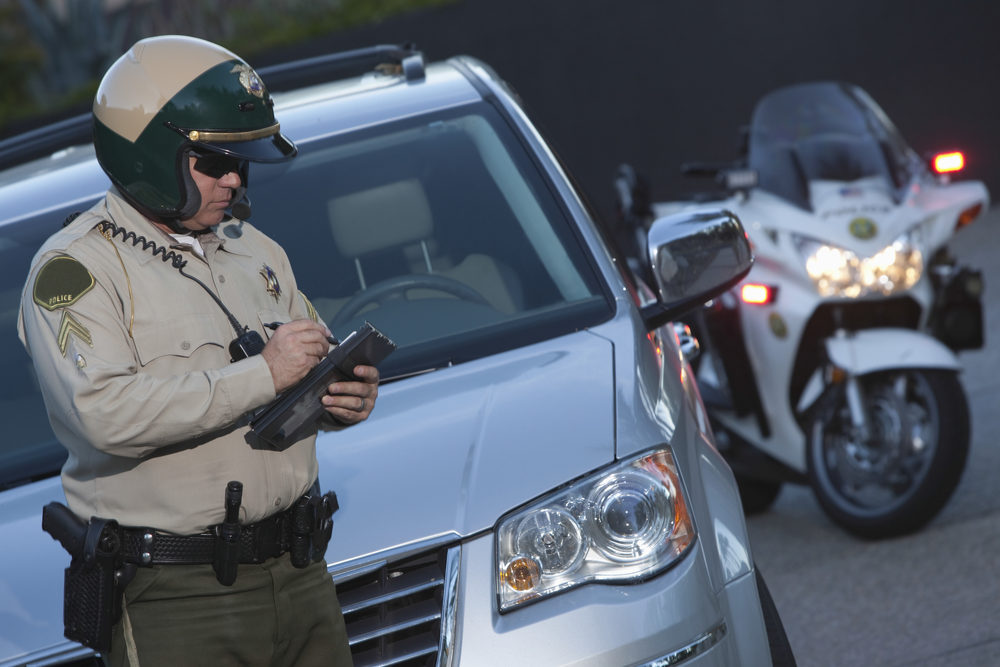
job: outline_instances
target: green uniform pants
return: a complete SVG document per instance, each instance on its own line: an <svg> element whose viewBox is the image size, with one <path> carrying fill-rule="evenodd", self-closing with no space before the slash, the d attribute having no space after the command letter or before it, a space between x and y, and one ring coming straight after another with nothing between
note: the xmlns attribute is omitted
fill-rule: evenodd
<svg viewBox="0 0 1000 667"><path fill-rule="evenodd" d="M348 666L352 665L345 626L332 580L323 561L301 569L292 567L288 554L259 565L240 565L235 583L229 587L219 584L211 565L169 565L141 568L126 589L123 618L114 629L111 652L106 658L110 666L130 665L130 652L142 667L193 665L311 666L316 665ZM134 654L127 645L129 625L135 648Z"/></svg>

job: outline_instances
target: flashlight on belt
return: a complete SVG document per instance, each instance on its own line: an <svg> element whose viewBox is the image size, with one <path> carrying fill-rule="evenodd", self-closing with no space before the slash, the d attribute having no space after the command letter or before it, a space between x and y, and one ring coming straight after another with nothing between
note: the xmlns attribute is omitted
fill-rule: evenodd
<svg viewBox="0 0 1000 667"><path fill-rule="evenodd" d="M239 510L241 505L243 486L240 481L230 481L227 485L225 495L225 519L216 529L215 549L213 567L219 582L223 585L230 586L234 583L237 573L239 563L240 537Z"/></svg>

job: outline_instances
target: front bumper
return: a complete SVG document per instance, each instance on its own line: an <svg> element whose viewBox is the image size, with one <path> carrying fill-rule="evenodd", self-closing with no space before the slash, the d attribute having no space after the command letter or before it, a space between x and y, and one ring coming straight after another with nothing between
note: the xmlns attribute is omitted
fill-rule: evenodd
<svg viewBox="0 0 1000 667"><path fill-rule="evenodd" d="M463 544L457 589L453 665L601 665L768 665L770 658L753 572L739 577L714 593L699 542L676 567L644 583L627 585L592 584L573 589L501 616L496 610L493 571L492 534Z"/></svg>

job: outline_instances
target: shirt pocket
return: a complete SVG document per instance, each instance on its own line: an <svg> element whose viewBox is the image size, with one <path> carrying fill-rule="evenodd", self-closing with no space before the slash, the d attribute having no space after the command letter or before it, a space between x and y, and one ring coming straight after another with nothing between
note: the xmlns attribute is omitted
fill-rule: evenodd
<svg viewBox="0 0 1000 667"><path fill-rule="evenodd" d="M282 313L276 310L265 308L261 308L257 310L260 324L260 328L264 333L265 341L270 340L275 331L268 325L280 325L288 322L291 318L287 312Z"/></svg>
<svg viewBox="0 0 1000 667"><path fill-rule="evenodd" d="M146 370L163 367L167 372L180 372L196 369L190 366L197 359L197 369L205 370L229 363L227 348L231 338L235 337L233 330L228 331L230 338L223 340L214 317L204 314L190 313L163 320L154 327L135 332L134 339L137 356L140 363Z"/></svg>

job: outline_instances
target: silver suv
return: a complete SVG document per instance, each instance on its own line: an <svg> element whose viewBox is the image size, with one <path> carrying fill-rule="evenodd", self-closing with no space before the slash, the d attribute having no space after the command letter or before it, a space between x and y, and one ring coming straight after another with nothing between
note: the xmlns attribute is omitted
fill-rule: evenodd
<svg viewBox="0 0 1000 667"><path fill-rule="evenodd" d="M673 318L725 289L748 270L752 259L739 221L725 212L657 221L647 238L654 285L646 286L615 251L506 84L483 63L463 56L427 66L419 52L399 47L376 47L260 71L274 92L281 128L300 148L299 156L285 165L255 165L251 172L252 220L287 250L300 287L340 338L368 319L400 346L383 365L379 407L366 424L321 436L317 444L322 484L337 491L341 506L326 557L340 594L356 665L757 665L792 662L784 630L754 565L735 480L714 446L710 429ZM0 144L0 157L42 152L44 157L0 171L0 425L0 529L5 547L0 552L0 664L84 664L95 656L62 637L62 574L69 557L39 526L43 504L63 498L57 473L66 453L52 435L29 360L14 335L20 294L34 250L70 213L87 208L109 186L88 144L52 146L49 130ZM282 81L319 73L326 82L280 91ZM365 73L331 79L327 72L360 65ZM69 135L87 124L83 118L60 126Z"/></svg>

